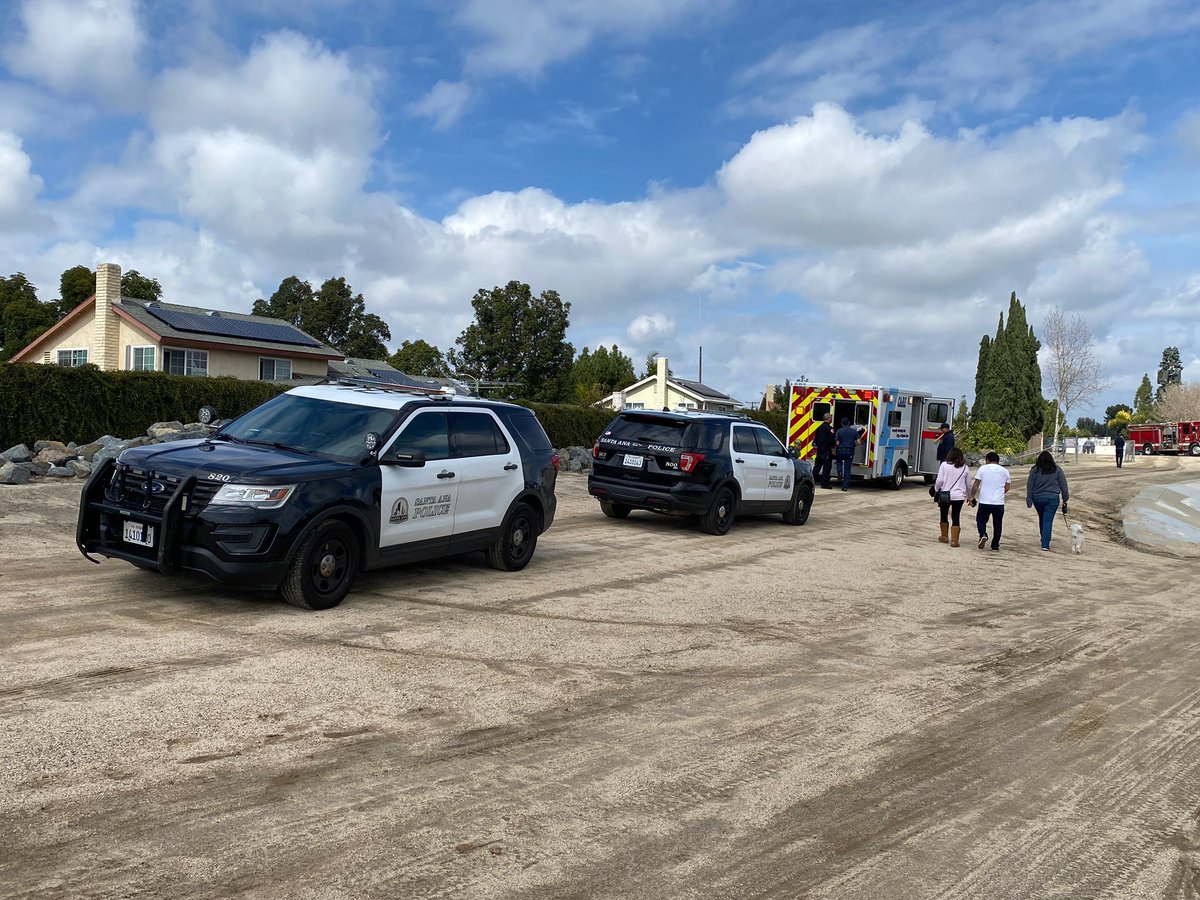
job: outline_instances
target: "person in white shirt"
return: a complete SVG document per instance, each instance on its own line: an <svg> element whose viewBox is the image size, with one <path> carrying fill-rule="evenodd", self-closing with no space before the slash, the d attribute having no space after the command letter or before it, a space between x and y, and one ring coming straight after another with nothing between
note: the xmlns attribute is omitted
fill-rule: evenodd
<svg viewBox="0 0 1200 900"><path fill-rule="evenodd" d="M977 469L970 501L972 505L979 504L976 518L979 535L978 548L982 549L988 544L988 519L992 520L991 550L998 551L1002 531L1005 497L1011 486L1012 481L1009 471L999 464L999 455L994 451L989 451L985 457L985 464Z"/></svg>

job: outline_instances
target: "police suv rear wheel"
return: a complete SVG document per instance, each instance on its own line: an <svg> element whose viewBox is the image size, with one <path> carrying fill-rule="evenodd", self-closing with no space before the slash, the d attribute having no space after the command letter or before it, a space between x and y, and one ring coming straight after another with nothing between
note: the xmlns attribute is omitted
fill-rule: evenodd
<svg viewBox="0 0 1200 900"><path fill-rule="evenodd" d="M792 504L783 514L783 521L790 525L800 526L805 524L809 517L814 497L814 491L813 486L807 483L800 483Z"/></svg>
<svg viewBox="0 0 1200 900"><path fill-rule="evenodd" d="M524 568L532 558L540 529L540 517L536 510L527 503L519 503L506 519L493 543L486 552L489 563L493 568L505 571L518 571Z"/></svg>
<svg viewBox="0 0 1200 900"><path fill-rule="evenodd" d="M321 524L306 537L295 555L280 589L286 600L297 607L312 610L325 610L337 605L344 598L357 571L358 561L357 541L352 530L344 522L330 520Z"/></svg>
<svg viewBox="0 0 1200 900"><path fill-rule="evenodd" d="M730 488L721 488L717 493L709 509L701 516L700 525L701 529L708 534L721 535L727 534L733 523L736 511L736 497Z"/></svg>
<svg viewBox="0 0 1200 900"><path fill-rule="evenodd" d="M600 504L603 514L608 517L616 519L624 519L629 516L632 508L630 506L612 501L602 500Z"/></svg>

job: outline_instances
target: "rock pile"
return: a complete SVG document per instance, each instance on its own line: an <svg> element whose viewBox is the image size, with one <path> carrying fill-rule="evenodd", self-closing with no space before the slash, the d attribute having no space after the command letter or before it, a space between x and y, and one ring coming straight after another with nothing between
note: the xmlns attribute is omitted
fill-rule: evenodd
<svg viewBox="0 0 1200 900"><path fill-rule="evenodd" d="M176 421L154 423L144 435L124 440L107 434L85 445L55 441L37 441L31 450L26 444L19 444L0 453L0 484L25 484L32 478L85 478L98 466L127 448L187 439L197 439L209 436L216 429L197 423L186 424Z"/></svg>
<svg viewBox="0 0 1200 900"><path fill-rule="evenodd" d="M560 456L560 465L563 471L574 472L585 472L590 471L592 464L591 449L577 446L560 449L555 451Z"/></svg>

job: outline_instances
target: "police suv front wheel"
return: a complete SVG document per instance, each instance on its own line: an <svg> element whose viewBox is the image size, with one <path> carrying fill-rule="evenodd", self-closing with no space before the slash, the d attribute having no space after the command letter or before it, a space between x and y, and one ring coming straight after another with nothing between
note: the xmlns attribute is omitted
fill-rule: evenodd
<svg viewBox="0 0 1200 900"><path fill-rule="evenodd" d="M814 497L814 489L812 485L807 483L801 483L798 487L791 506L783 513L783 520L786 524L798 526L804 525L808 521Z"/></svg>
<svg viewBox="0 0 1200 900"><path fill-rule="evenodd" d="M518 571L524 568L532 558L537 542L541 520L537 511L527 503L519 503L507 516L495 540L486 552L489 564L494 568L505 571Z"/></svg>
<svg viewBox="0 0 1200 900"><path fill-rule="evenodd" d="M357 571L358 561L357 541L353 532L345 523L335 520L329 520L316 527L303 541L295 555L280 589L285 599L294 606L310 610L325 610L337 605L344 598Z"/></svg>

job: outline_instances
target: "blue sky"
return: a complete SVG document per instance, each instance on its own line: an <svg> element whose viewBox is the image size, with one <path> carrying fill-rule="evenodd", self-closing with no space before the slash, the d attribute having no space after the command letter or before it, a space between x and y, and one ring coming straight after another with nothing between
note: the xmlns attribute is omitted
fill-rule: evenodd
<svg viewBox="0 0 1200 900"><path fill-rule="evenodd" d="M784 378L892 385L971 395L978 345L1016 290L1036 331L1051 308L1086 317L1113 388L1071 417L1130 400L1144 371L1154 376L1164 346L1179 346L1189 382L1200 364L1200 7L1182 0L1068 0L1021 3L772 3L765 0L412 0L181 0L172 3L125 0L0 2L0 272L24 271L50 300L65 267L111 261L159 278L167 300L243 311L293 273L314 282L344 274L400 340L423 338L446 350L469 321L474 291L517 279L570 300L575 348L616 343L640 365L651 350L668 356L677 374L695 378L698 346L704 344L704 381L751 403Z"/></svg>

